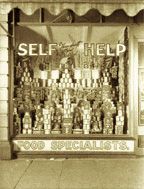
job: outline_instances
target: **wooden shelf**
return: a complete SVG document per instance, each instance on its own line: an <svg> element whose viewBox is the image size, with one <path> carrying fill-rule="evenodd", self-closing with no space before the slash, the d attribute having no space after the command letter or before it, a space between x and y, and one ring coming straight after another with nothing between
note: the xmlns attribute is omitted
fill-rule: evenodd
<svg viewBox="0 0 144 189"><path fill-rule="evenodd" d="M96 134L86 134L88 135L82 134L20 134L16 136L12 139L16 140L25 139L25 140L28 139L28 140L33 139L37 140L42 139L46 140L53 139L63 139L61 140L68 139L77 139L75 140L81 139L85 139L89 140L96 139L101 139L105 140L103 139L109 140L107 139L118 140L135 140L135 138L126 134L120 135L111 134L113 135Z"/></svg>
<svg viewBox="0 0 144 189"><path fill-rule="evenodd" d="M20 26L123 26L138 25L135 23L113 23L101 22L103 23L97 22L95 23L91 22L93 23L88 22L72 23L61 22L61 23L45 22L40 22L42 23L38 22L18 22L17 25Z"/></svg>

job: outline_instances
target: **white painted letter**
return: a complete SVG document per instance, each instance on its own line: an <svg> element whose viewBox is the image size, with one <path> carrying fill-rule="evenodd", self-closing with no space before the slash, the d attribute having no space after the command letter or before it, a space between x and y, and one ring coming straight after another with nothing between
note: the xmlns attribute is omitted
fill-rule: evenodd
<svg viewBox="0 0 144 189"><path fill-rule="evenodd" d="M18 52L18 53L19 56L23 56L27 55L27 49L23 48L22 46L28 47L27 46L27 44L23 43L22 43L18 46L18 50L22 52Z"/></svg>
<svg viewBox="0 0 144 189"><path fill-rule="evenodd" d="M89 52L92 57L94 54L94 43L88 44L89 43L84 43L84 55L87 56L88 56Z"/></svg>
<svg viewBox="0 0 144 189"><path fill-rule="evenodd" d="M49 44L49 55L52 55L52 51L56 49L52 47L57 45L57 43L52 43L54 44Z"/></svg>
<svg viewBox="0 0 144 189"><path fill-rule="evenodd" d="M29 44L29 54L30 56L39 55L37 53L33 53L33 50L36 51L36 47L34 47L38 45L36 44Z"/></svg>
<svg viewBox="0 0 144 189"><path fill-rule="evenodd" d="M119 56L121 52L122 53L125 52L126 48L126 46L122 44L117 44L116 51L116 55Z"/></svg>
<svg viewBox="0 0 144 189"><path fill-rule="evenodd" d="M39 44L39 55L47 55L47 53L43 53L42 44Z"/></svg>
<svg viewBox="0 0 144 189"><path fill-rule="evenodd" d="M111 53L111 49L110 44L105 45L107 46L106 50L107 48L107 56L115 56L115 54L113 53Z"/></svg>
<svg viewBox="0 0 144 189"><path fill-rule="evenodd" d="M96 47L97 51L97 55L100 56L104 56L106 54L102 53L104 51L104 48L105 44L97 44L97 49ZM101 50L102 52L100 52Z"/></svg>

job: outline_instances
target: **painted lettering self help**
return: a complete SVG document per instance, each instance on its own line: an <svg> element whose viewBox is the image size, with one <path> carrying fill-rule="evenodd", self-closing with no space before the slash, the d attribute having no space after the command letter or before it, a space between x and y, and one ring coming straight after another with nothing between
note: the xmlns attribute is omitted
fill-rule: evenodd
<svg viewBox="0 0 144 189"><path fill-rule="evenodd" d="M110 44L98 43L84 43L83 47L83 51L85 56L88 56L89 54L93 56L95 55L98 56L118 56L126 51L126 46L122 44L116 44L115 47L115 51L110 50L112 49ZM52 55L52 54L56 49L58 45L57 43L49 43L48 46L47 50L44 50L44 45L42 44L32 44L21 43L18 47L18 55L21 56L27 56L25 55L34 56L38 56L40 55L44 56L48 55Z"/></svg>

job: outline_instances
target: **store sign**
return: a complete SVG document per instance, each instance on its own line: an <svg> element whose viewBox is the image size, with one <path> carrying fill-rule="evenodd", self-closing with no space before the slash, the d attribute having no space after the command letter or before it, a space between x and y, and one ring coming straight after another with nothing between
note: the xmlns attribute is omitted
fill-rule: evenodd
<svg viewBox="0 0 144 189"><path fill-rule="evenodd" d="M83 46L84 55L87 56L88 56L89 52L93 57L94 55L101 56L106 56L104 55L111 56L119 56L120 54L125 52L126 48L127 47L123 44L115 44L116 53L111 53L111 48L110 44L98 43L84 43L80 46ZM32 44L20 43L18 47L18 55L21 56L27 56L25 55L34 56L40 56L52 55L52 52L56 50L56 49L60 47L60 44L54 43L47 44L49 50L43 51L44 47L43 44ZM77 45L77 48L81 47L79 46L81 45ZM38 53L37 51L38 49Z"/></svg>
<svg viewBox="0 0 144 189"><path fill-rule="evenodd" d="M13 141L14 143L15 151L41 151L60 152L67 152L71 151L76 152L74 151L85 152L134 152L134 141L132 140L15 140Z"/></svg>

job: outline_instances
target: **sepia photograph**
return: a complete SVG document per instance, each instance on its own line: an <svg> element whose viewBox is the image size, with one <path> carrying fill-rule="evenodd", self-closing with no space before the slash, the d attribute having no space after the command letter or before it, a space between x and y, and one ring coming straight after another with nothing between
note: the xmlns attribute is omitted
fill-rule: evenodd
<svg viewBox="0 0 144 189"><path fill-rule="evenodd" d="M0 189L144 189L144 0L21 0L0 0Z"/></svg>

